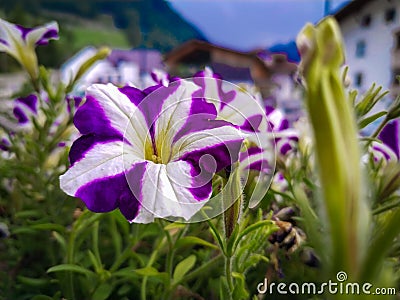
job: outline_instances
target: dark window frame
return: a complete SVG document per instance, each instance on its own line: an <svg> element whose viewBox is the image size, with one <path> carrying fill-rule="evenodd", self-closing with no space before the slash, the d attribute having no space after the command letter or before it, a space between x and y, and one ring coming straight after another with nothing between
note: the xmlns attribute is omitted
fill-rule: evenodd
<svg viewBox="0 0 400 300"><path fill-rule="evenodd" d="M387 24L392 23L396 20L397 12L395 7L392 7L385 10L384 19L385 17L385 23Z"/></svg>
<svg viewBox="0 0 400 300"><path fill-rule="evenodd" d="M365 40L358 40L356 44L356 50L355 54L357 58L362 58L366 56L366 51L367 45Z"/></svg>
<svg viewBox="0 0 400 300"><path fill-rule="evenodd" d="M361 72L357 72L354 77L355 79L355 86L357 87L361 87L363 84L364 78L364 74Z"/></svg>
<svg viewBox="0 0 400 300"><path fill-rule="evenodd" d="M361 19L361 26L364 28L368 28L370 27L372 22L372 18L371 14L368 14L364 15Z"/></svg>

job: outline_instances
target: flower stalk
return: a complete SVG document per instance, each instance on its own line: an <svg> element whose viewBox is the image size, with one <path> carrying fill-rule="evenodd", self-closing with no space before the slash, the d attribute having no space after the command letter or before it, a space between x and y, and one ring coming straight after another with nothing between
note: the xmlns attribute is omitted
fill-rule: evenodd
<svg viewBox="0 0 400 300"><path fill-rule="evenodd" d="M361 189L360 151L358 144L356 123L354 115L340 76L340 68L344 61L344 53L342 40L338 25L332 17L324 18L317 26L306 25L298 37L297 42L302 58L301 67L306 85L306 100L307 108L314 134L316 155L319 167L319 175L325 207L328 219L328 229L330 233L330 242L332 246L331 274L335 274L339 270L345 270L353 278L357 277L358 269L365 241L362 240L360 232L363 232L361 216L368 219L368 214L362 215L363 207Z"/></svg>

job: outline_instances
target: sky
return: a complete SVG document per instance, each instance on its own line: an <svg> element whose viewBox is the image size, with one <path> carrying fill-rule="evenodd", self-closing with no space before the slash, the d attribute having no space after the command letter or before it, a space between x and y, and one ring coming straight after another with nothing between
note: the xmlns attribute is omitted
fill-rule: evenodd
<svg viewBox="0 0 400 300"><path fill-rule="evenodd" d="M209 41L218 45L232 48L238 50L248 51L257 48L265 48L280 43L285 43L295 39L296 35L307 22L315 23L324 16L324 0L168 0L174 9L201 31ZM332 10L336 9L347 0L331 0L331 6Z"/></svg>

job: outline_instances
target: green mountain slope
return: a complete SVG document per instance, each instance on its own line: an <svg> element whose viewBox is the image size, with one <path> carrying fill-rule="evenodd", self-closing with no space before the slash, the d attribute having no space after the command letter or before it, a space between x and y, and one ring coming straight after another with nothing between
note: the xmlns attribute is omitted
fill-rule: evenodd
<svg viewBox="0 0 400 300"><path fill-rule="evenodd" d="M106 0L0 0L0 16L5 18L9 21L29 26L34 26L50 20L58 20L60 27L60 40L46 47L39 48L38 52L44 64L56 67L78 50L87 45L92 45L96 46L105 45L116 48L130 48L134 47L153 48L166 52L183 42L193 38L205 40L204 36L193 26L186 21L170 7L168 3L162 0L120 0L116 1ZM13 62L9 62L7 58L0 57L0 71L6 71L13 68Z"/></svg>

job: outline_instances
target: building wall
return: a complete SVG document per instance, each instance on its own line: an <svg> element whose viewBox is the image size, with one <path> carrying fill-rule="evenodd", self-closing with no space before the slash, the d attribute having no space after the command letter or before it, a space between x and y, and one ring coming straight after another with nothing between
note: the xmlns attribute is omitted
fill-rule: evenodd
<svg viewBox="0 0 400 300"><path fill-rule="evenodd" d="M349 67L349 75L352 87L357 88L362 92L366 91L374 82L382 86L386 89L390 89L393 79L391 62L392 60L392 50L394 46L394 31L400 27L400 1L396 0L374 0L363 6L363 8L342 20L340 24L346 47L346 63ZM385 12L391 8L395 8L396 12L395 19L391 22L385 22ZM365 46L365 55L361 57L357 57L357 44L364 40ZM369 26L361 26L367 15L371 15L371 21ZM363 74L361 84L357 85L357 78L358 74Z"/></svg>

